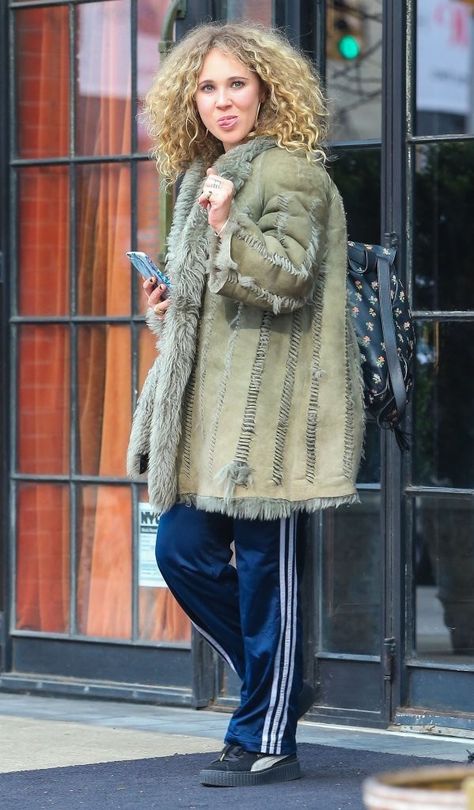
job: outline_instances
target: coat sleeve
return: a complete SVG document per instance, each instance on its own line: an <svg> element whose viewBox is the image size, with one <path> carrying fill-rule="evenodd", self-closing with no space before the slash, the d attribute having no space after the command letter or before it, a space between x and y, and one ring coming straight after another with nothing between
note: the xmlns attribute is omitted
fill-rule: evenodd
<svg viewBox="0 0 474 810"><path fill-rule="evenodd" d="M287 154L288 160L267 161L265 166L253 183L260 196L248 210L258 210L256 217L238 210L237 200L233 204L230 217L220 239L215 241L215 251L211 256L209 276L209 288L213 292L241 302L278 313L288 313L301 307L311 299L318 265L320 234L327 213L325 171L308 163L305 158L295 158Z"/></svg>

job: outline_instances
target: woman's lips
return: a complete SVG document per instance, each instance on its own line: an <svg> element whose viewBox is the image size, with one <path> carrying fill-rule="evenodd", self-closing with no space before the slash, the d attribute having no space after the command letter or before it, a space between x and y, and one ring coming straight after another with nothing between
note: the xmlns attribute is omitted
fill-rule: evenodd
<svg viewBox="0 0 474 810"><path fill-rule="evenodd" d="M229 129L238 121L238 117L236 116L227 116L229 117L225 117L218 119L217 124L223 129Z"/></svg>

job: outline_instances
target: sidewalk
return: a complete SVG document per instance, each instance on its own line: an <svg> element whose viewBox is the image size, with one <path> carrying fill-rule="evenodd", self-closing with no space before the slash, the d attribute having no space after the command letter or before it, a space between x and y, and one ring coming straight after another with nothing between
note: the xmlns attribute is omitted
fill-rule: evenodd
<svg viewBox="0 0 474 810"><path fill-rule="evenodd" d="M223 792L197 786L197 770L210 759L208 752L220 751L229 716L218 712L113 702L0 693L0 805L6 809L20 807L24 810L46 808L91 808L156 808L201 807L225 808L238 807L240 790L253 791L249 788ZM468 750L474 749L473 740L360 729L301 722L297 730L306 779L280 786L260 787L246 796L246 807L266 807L276 788L281 798L289 791L288 800L294 807L320 807L326 810L361 808L360 785L367 773L413 765L418 766L438 760L466 763ZM323 803L306 803L315 792ZM411 757L425 758L411 763Z"/></svg>
<svg viewBox="0 0 474 810"><path fill-rule="evenodd" d="M218 712L116 702L0 693L0 773L6 772L135 759L220 750L230 715ZM467 749L474 750L474 741L469 739L364 729L303 722L298 724L298 742L362 750L465 762Z"/></svg>

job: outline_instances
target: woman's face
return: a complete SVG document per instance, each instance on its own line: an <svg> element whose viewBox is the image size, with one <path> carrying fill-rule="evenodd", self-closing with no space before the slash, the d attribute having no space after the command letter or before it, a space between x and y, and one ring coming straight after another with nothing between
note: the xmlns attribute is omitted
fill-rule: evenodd
<svg viewBox="0 0 474 810"><path fill-rule="evenodd" d="M263 100L262 88L258 77L236 58L215 48L208 53L204 61L198 79L198 86L195 98L199 115L205 127L218 139L222 142L225 151L246 141L250 132L254 130L259 102Z"/></svg>

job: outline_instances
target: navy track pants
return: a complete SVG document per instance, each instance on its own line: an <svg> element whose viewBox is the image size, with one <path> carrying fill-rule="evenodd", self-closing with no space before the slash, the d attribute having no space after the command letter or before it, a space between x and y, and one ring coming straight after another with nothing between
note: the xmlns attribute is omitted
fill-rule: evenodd
<svg viewBox="0 0 474 810"><path fill-rule="evenodd" d="M302 645L297 562L297 516L274 520L248 520L202 511L184 504L178 504L160 517L157 535L156 557L159 568L171 591L198 630L237 673L242 682L240 704L231 719L225 739L225 743L240 744L245 750L272 754L290 754L296 752L297 698L302 686ZM230 564L232 540L235 547L236 568Z"/></svg>

